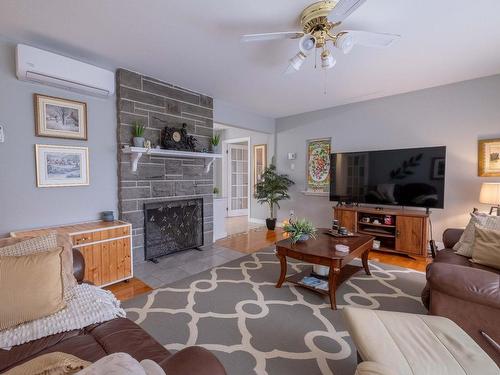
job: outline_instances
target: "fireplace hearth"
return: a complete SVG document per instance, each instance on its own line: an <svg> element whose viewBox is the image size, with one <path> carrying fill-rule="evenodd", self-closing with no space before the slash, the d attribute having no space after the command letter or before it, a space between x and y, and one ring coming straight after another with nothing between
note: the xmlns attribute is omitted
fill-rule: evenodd
<svg viewBox="0 0 500 375"><path fill-rule="evenodd" d="M144 208L145 230L144 234L145 254L145 260L155 261L159 257L185 250L196 248L203 246L203 198L190 198L192 199L173 200L158 202L144 204Z"/></svg>

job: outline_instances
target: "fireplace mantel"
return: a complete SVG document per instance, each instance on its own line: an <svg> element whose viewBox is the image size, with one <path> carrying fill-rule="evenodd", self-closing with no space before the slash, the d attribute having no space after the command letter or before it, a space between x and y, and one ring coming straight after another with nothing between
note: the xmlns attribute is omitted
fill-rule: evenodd
<svg viewBox="0 0 500 375"><path fill-rule="evenodd" d="M183 151L173 150L159 149L147 148L124 146L121 151L125 154L131 154L131 168L133 172L137 172L138 163L143 154L158 157L168 157L191 158L201 158L205 159L205 172L208 173L214 161L218 159L222 158L222 154L211 153L197 152Z"/></svg>

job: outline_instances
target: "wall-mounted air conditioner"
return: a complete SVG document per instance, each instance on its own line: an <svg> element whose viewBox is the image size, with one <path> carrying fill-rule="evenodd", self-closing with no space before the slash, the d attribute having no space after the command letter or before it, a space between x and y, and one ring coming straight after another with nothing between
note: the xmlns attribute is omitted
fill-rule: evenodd
<svg viewBox="0 0 500 375"><path fill-rule="evenodd" d="M85 63L66 57L22 44L18 44L16 51L16 73L19 80L30 81L57 87L86 94L102 96L110 96L114 94L115 90L115 77L113 72Z"/></svg>

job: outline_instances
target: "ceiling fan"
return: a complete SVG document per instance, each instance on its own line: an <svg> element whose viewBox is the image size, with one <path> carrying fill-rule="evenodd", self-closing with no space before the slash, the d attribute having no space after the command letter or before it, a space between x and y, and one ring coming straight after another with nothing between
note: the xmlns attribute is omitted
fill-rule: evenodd
<svg viewBox="0 0 500 375"><path fill-rule="evenodd" d="M388 47L401 37L395 34L378 33L355 30L336 30L346 18L362 5L367 0L326 0L314 3L304 9L300 17L302 31L280 32L257 34L250 34L242 36L241 41L246 42L265 41L281 39L299 39L299 52L290 59L286 73L291 73L299 71L307 57L315 48L321 51L321 67L328 70L336 65L336 60L328 48L328 42L345 54L349 53L355 45L370 47Z"/></svg>

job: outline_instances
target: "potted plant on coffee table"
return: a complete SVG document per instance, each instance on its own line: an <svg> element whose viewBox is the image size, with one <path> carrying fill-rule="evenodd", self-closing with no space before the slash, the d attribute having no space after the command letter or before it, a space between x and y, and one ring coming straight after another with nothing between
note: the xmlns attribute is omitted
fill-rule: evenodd
<svg viewBox="0 0 500 375"><path fill-rule="evenodd" d="M288 234L293 244L300 241L306 241L310 238L315 238L316 229L311 222L306 219L300 219L295 222L288 223L283 226L284 231Z"/></svg>
<svg viewBox="0 0 500 375"><path fill-rule="evenodd" d="M290 198L288 192L288 188L295 183L286 175L276 173L276 166L271 164L263 173L259 182L255 186L255 191L254 196L260 204L269 204L270 215L266 220L266 225L269 230L274 230L276 225L275 208L276 207L280 208L279 201Z"/></svg>

